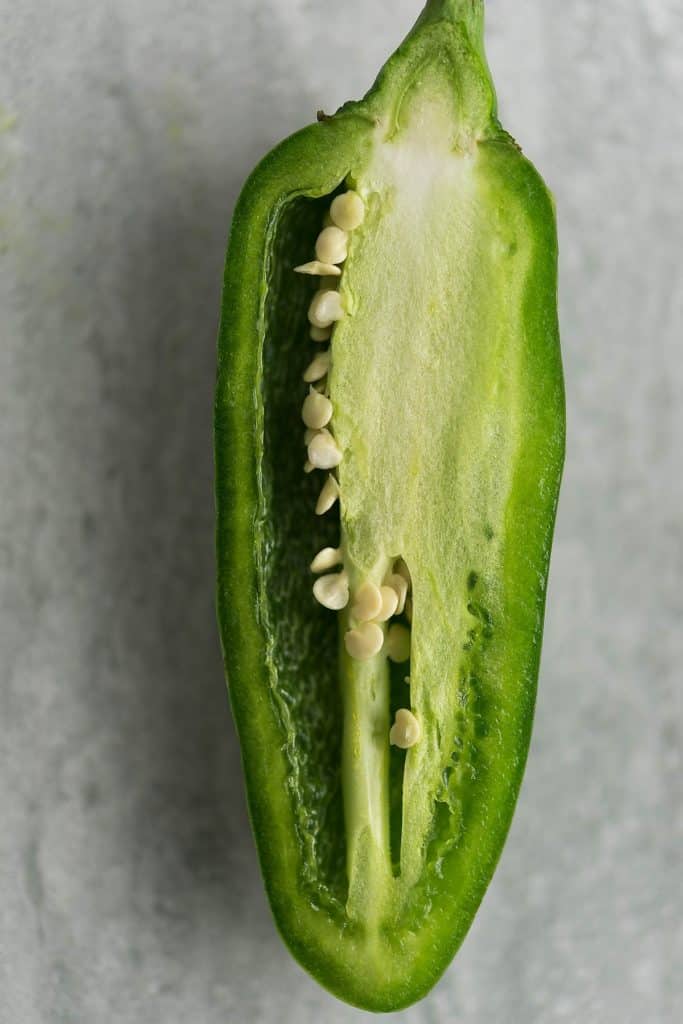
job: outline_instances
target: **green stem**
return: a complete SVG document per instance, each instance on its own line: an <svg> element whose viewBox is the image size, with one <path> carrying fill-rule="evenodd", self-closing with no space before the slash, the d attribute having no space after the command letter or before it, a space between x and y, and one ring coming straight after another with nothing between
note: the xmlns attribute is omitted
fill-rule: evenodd
<svg viewBox="0 0 683 1024"><path fill-rule="evenodd" d="M484 6L484 0L428 0L417 23L418 25L428 21L448 20L466 23L473 30L479 29L480 33L483 26Z"/></svg>

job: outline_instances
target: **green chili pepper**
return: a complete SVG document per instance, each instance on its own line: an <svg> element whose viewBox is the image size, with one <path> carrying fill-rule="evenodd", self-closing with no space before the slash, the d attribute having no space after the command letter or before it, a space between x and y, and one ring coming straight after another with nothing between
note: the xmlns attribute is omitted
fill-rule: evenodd
<svg viewBox="0 0 683 1024"><path fill-rule="evenodd" d="M483 52L483 0L430 0L413 30L383 69L367 96L293 135L264 158L246 183L235 211L226 264L216 403L218 611L232 706L241 741L250 813L270 904L283 937L299 962L337 996L365 1009L390 1010L408 1005L426 993L442 973L468 930L501 853L523 773L532 723L549 557L564 448L564 400L556 314L556 240L553 205L543 181L496 119L495 96Z"/></svg>

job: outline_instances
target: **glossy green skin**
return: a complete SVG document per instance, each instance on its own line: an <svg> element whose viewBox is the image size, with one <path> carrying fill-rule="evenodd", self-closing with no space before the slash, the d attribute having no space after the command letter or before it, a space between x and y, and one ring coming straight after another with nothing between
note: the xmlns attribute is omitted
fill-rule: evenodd
<svg viewBox="0 0 683 1024"><path fill-rule="evenodd" d="M481 4L475 0L443 0L428 5L415 30L387 65L366 99L287 139L263 160L246 183L235 212L226 264L215 417L218 586L218 613L231 701L241 743L250 813L269 900L282 935L298 961L335 995L362 1008L387 1011L409 1005L428 991L446 967L464 937L492 875L510 823L528 749L541 644L546 580L564 448L564 404L556 318L556 241L552 203L540 178L495 120L494 100L481 49ZM345 843L340 774L342 712L334 653L337 637L335 617L313 603L306 566L311 552L331 541L330 526L312 516L317 484L303 474L299 419L308 282L288 278L291 266L309 258L325 205L301 201L329 196L366 160L372 146L375 117L395 83L427 58L441 32L448 39L467 39L481 78L468 94L473 118L488 126L481 140L494 202L502 200L523 217L533 270L525 280L521 304L525 458L515 461L497 586L501 611L490 653L483 647L477 671L482 680L466 757L478 778L458 791L462 798L458 834L450 817L435 824L422 878L406 893L397 888L396 910L370 925L346 909ZM486 676L487 659L495 665L496 686Z"/></svg>

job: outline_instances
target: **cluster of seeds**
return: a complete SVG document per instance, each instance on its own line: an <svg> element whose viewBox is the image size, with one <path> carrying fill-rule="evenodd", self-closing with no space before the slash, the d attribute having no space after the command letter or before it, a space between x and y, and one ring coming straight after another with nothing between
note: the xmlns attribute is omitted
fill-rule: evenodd
<svg viewBox="0 0 683 1024"><path fill-rule="evenodd" d="M410 656L410 634L405 625L394 622L384 631L381 624L404 612L411 620L410 576L403 560L399 558L380 586L366 579L353 594L350 612L352 626L344 636L345 649L351 658L367 661L383 649L392 662L406 662ZM315 245L316 259L294 268L296 272L320 277L320 285L309 306L310 338L317 343L330 340L334 324L343 318L345 312L343 298L338 289L341 276L340 265L346 260L349 234L363 222L365 211L363 200L355 191L347 191L333 200ZM310 386L302 407L307 455L303 470L308 473L316 469L329 471L314 510L319 515L326 513L340 497L339 484L334 472L341 462L343 455L330 429L334 408L329 396L328 378L331 365L331 354L328 348L315 356L304 372L303 379ZM342 548L325 547L316 555L310 566L312 573L322 573L313 585L313 595L326 608L337 611L347 607L351 598L348 574L343 566ZM404 748L414 745L420 737L420 725L408 709L399 709L390 733L390 742ZM326 571L342 566L336 573Z"/></svg>
<svg viewBox="0 0 683 1024"><path fill-rule="evenodd" d="M332 326L344 316L343 300L337 288L341 274L340 264L346 260L349 233L360 225L364 218L364 203L355 191L348 191L333 199L325 224L316 241L315 250L316 259L294 268L296 272L320 277L320 286L309 305L310 338L316 342L327 342L331 336ZM303 374L304 381L309 384L309 392L303 403L302 416L306 429L304 437L308 456L304 468L307 473L315 469L334 470L341 462L342 454L329 428L333 411L327 384L331 358L329 348L314 357ZM323 514L330 509L339 496L337 479L330 473L324 485L316 506L316 514ZM337 597L333 606L321 601L328 607L344 607L346 601L339 606ZM328 585L320 591L329 594L330 589Z"/></svg>

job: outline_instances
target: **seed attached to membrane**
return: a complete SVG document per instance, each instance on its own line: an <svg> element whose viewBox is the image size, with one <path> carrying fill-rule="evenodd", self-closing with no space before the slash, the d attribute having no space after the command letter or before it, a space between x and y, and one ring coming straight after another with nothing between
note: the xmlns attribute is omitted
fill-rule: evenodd
<svg viewBox="0 0 683 1024"><path fill-rule="evenodd" d="M332 325L344 316L343 300L336 288L336 280L342 273L337 265L346 259L348 236L341 223L347 223L354 227L361 223L365 212L362 201L353 191L337 197L335 224L329 211L316 242L316 259L296 267L294 271L320 277L320 285L309 306L310 337L315 341L325 341L330 337ZM330 399L312 385L323 379L330 370L331 354L327 351L315 357L304 372L303 377L310 386L302 407L302 418L306 427L304 438L309 454L303 470L308 473L315 469L332 469L341 463L342 453L327 426L332 417L333 407ZM349 598L348 574L343 570L321 576L313 585L313 594L322 605L332 610L340 610L347 606ZM382 629L374 623L363 621L358 629L347 632L345 640L347 650L354 658L369 658L381 650L385 638ZM330 473L316 503L316 514L320 515L328 511L339 498L339 483ZM341 548L326 547L317 553L310 566L312 572L322 572L343 562ZM367 583L372 613L379 614L385 609L387 599L374 584ZM384 591L393 596L393 610L398 603L396 592L385 586ZM356 617L370 619L374 614Z"/></svg>
<svg viewBox="0 0 683 1024"><path fill-rule="evenodd" d="M303 377L304 381L308 383L312 383L322 379L329 371L331 359L330 351L324 351L315 356L304 372Z"/></svg>
<svg viewBox="0 0 683 1024"><path fill-rule="evenodd" d="M346 607L349 597L348 577L346 571L338 573L325 575L316 580L313 586L313 594L317 601L325 607L331 610L337 611Z"/></svg>
<svg viewBox="0 0 683 1024"><path fill-rule="evenodd" d="M354 602L351 609L351 613L353 617L363 622L367 622L377 618L382 608L382 595L380 589L375 584L370 581L365 581L358 589L355 595Z"/></svg>
<svg viewBox="0 0 683 1024"><path fill-rule="evenodd" d="M314 327L323 328L329 327L336 321L340 320L344 314L342 302L339 292L330 289L317 292L311 301L308 313L308 319Z"/></svg>
<svg viewBox="0 0 683 1024"><path fill-rule="evenodd" d="M394 745L402 749L407 749L415 745L421 737L421 730L420 723L408 709L401 708L397 710L394 723L391 727L389 737L390 744Z"/></svg>
<svg viewBox="0 0 683 1024"><path fill-rule="evenodd" d="M390 626L387 632L385 647L386 652L390 660L399 663L407 661L410 656L410 632L405 626L395 623Z"/></svg>
<svg viewBox="0 0 683 1024"><path fill-rule="evenodd" d="M320 469L331 469L339 465L342 459L342 454L330 432L326 429L322 429L315 434L308 446L308 457L313 467Z"/></svg>
<svg viewBox="0 0 683 1024"><path fill-rule="evenodd" d="M309 335L312 340L318 342L322 342L328 340L331 335L331 328L330 326L323 328L315 326L310 327Z"/></svg>
<svg viewBox="0 0 683 1024"><path fill-rule="evenodd" d="M298 266L294 268L294 272L316 276L340 276L341 272L340 268L332 263L325 263L318 260L314 260Z"/></svg>
<svg viewBox="0 0 683 1024"><path fill-rule="evenodd" d="M342 563L343 560L341 548L324 547L314 558L310 565L311 571L317 573L324 571Z"/></svg>
<svg viewBox="0 0 683 1024"><path fill-rule="evenodd" d="M317 239L315 249L317 259L323 263L336 264L342 263L347 258L347 233L335 225L323 228Z"/></svg>
<svg viewBox="0 0 683 1024"><path fill-rule="evenodd" d="M356 628L346 632L344 638L345 647L348 654L356 660L366 660L379 653L382 647L383 639L382 629L374 622L363 622Z"/></svg>
<svg viewBox="0 0 683 1024"><path fill-rule="evenodd" d="M325 396L317 391L311 385L308 395L303 402L302 411L302 417L303 421L308 428L315 430L319 430L328 424L332 416L333 409L331 401Z"/></svg>
<svg viewBox="0 0 683 1024"><path fill-rule="evenodd" d="M383 585L379 589L381 600L381 604L380 611L373 617L379 622L385 622L396 613L398 604L398 596L395 590L390 586Z"/></svg>
<svg viewBox="0 0 683 1024"><path fill-rule="evenodd" d="M351 231L360 226L364 219L365 212L363 200L355 191L350 190L345 193L338 195L332 202L330 209L330 217L337 226L347 232Z"/></svg>
<svg viewBox="0 0 683 1024"><path fill-rule="evenodd" d="M315 514L321 515L327 512L334 504L338 500L340 491L338 482L330 473L321 491L315 509Z"/></svg>

